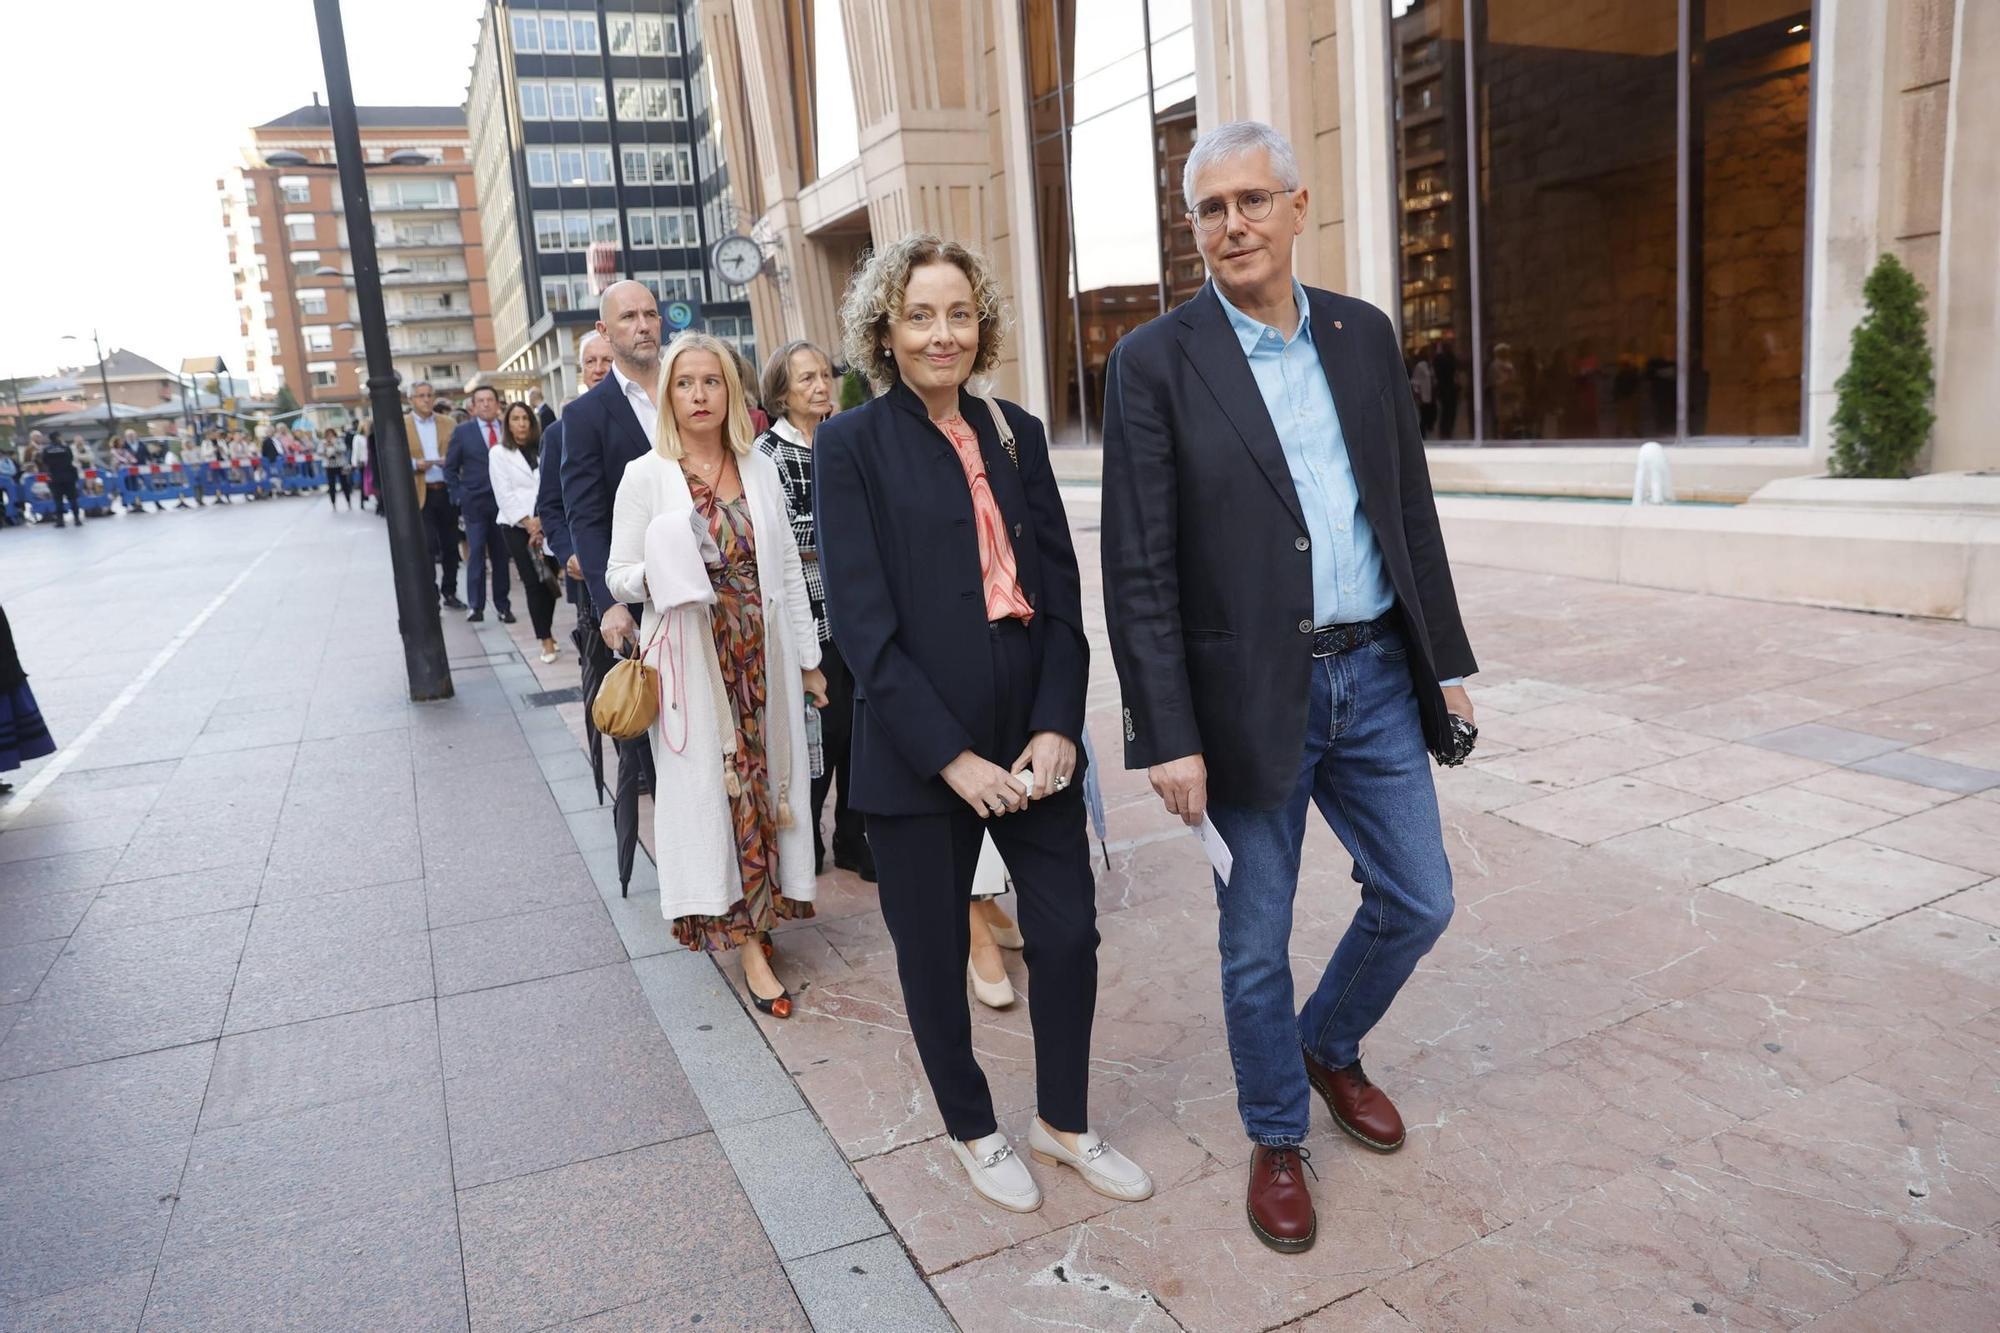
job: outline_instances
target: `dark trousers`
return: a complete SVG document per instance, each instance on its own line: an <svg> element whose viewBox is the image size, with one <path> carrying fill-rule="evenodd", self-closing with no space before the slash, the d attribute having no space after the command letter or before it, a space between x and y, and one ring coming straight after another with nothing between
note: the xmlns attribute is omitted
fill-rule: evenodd
<svg viewBox="0 0 2000 1333"><path fill-rule="evenodd" d="M421 515L431 560L442 565L442 574L439 584L440 595L447 597L456 596L460 561L458 552L457 511L443 485L432 485L426 489Z"/></svg>
<svg viewBox="0 0 2000 1333"><path fill-rule="evenodd" d="M465 535L467 546L467 601L472 610L479 611L485 608L488 567L490 563L493 601L497 611L511 612L508 542L496 514L483 512L468 506L465 511Z"/></svg>
<svg viewBox="0 0 2000 1333"><path fill-rule="evenodd" d="M879 875L879 901L892 938L909 1021L922 1063L949 1134L966 1142L996 1130L989 1086L973 1052L966 993L970 894L984 833L989 830L1014 879L1032 996L1030 1014L1035 1047L1038 1113L1054 1129L1077 1133L1089 1128L1087 1108L1089 1049L1097 986L1095 890L1089 859L1081 782L1062 793L985 823L963 803L949 813L906 816L868 815L867 832ZM1035 672L1026 628L1009 619L991 631L999 726L996 761L1008 766L1025 746Z"/></svg>
<svg viewBox="0 0 2000 1333"><path fill-rule="evenodd" d="M345 496L351 509L353 503L352 496L353 487L350 471L345 468L328 468L326 472L328 493L330 504L334 506L337 492Z"/></svg>
<svg viewBox="0 0 2000 1333"><path fill-rule="evenodd" d="M556 599L552 588L542 579L533 545L526 530L517 525L508 525L505 529L505 538L515 569L519 573L535 636L539 641L552 638L552 622Z"/></svg>
<svg viewBox="0 0 2000 1333"><path fill-rule="evenodd" d="M835 849L848 848L863 841L865 835L862 818L848 806L849 766L851 748L854 678L833 642L823 642L821 669L826 677L829 706L821 714L824 769L821 776L812 780L812 802L816 850L820 844L823 812L827 796L838 778L833 839Z"/></svg>
<svg viewBox="0 0 2000 1333"><path fill-rule="evenodd" d="M72 478L66 481L53 479L49 482L50 493L54 501L54 514L57 526L63 526L66 505L73 514L77 524L81 526L83 521L77 480Z"/></svg>
<svg viewBox="0 0 2000 1333"><path fill-rule="evenodd" d="M1437 397L1437 405L1440 430L1438 438L1448 439L1453 437L1458 413L1458 396L1455 390L1448 392L1440 390Z"/></svg>

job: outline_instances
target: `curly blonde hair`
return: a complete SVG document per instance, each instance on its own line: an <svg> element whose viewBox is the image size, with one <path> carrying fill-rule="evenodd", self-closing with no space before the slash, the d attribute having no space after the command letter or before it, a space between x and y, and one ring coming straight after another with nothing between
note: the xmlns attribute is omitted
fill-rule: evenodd
<svg viewBox="0 0 2000 1333"><path fill-rule="evenodd" d="M884 345L891 320L902 311L908 279L915 268L942 261L956 265L968 278L979 319L979 343L970 374L985 374L997 364L1002 346L1005 318L1004 299L989 262L977 251L927 232L913 232L867 256L850 282L841 304L842 350L849 365L864 372L880 391L892 386L900 380L893 353Z"/></svg>

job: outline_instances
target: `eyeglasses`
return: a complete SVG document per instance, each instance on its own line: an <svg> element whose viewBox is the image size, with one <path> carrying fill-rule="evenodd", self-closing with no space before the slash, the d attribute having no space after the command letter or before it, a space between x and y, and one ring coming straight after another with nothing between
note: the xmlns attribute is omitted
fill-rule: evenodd
<svg viewBox="0 0 2000 1333"><path fill-rule="evenodd" d="M1262 221L1270 215L1277 196L1294 192L1295 186L1276 190L1254 189L1237 194L1234 201L1237 212L1247 221ZM1204 232L1212 232L1224 225L1228 215L1230 201L1220 198L1208 198L1197 203L1191 215L1196 226Z"/></svg>

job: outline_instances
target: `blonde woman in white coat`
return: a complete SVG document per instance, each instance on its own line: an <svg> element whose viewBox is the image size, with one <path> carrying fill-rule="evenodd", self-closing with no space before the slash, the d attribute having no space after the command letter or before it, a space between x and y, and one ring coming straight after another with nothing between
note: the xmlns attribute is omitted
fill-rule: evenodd
<svg viewBox="0 0 2000 1333"><path fill-rule="evenodd" d="M675 339L662 355L653 451L627 464L616 495L606 583L614 598L646 605L639 632L649 663L660 670L664 702L651 734L655 757L656 858L662 869L662 906L678 940L693 951L740 949L746 982L759 1011L788 1018L792 996L772 970L770 930L781 921L812 916L815 880L805 708L827 704L819 644L780 476L771 460L754 449L754 432L738 374L725 346L709 335L688 332Z"/></svg>

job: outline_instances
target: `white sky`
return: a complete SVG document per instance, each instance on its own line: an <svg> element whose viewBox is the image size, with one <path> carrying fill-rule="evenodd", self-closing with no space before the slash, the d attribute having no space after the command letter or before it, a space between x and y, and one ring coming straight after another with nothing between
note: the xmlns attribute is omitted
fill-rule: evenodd
<svg viewBox="0 0 2000 1333"><path fill-rule="evenodd" d="M248 137L248 129L326 95L312 0L98 0L80 11L61 4L8 5L6 73L0 76L0 177L9 184L0 214L0 375L23 375L91 361L89 332L98 327L106 350L126 346L172 369L186 356L221 354L238 375L244 372L215 185ZM458 105L464 100L481 0L343 0L346 41L356 101L366 104Z"/></svg>

